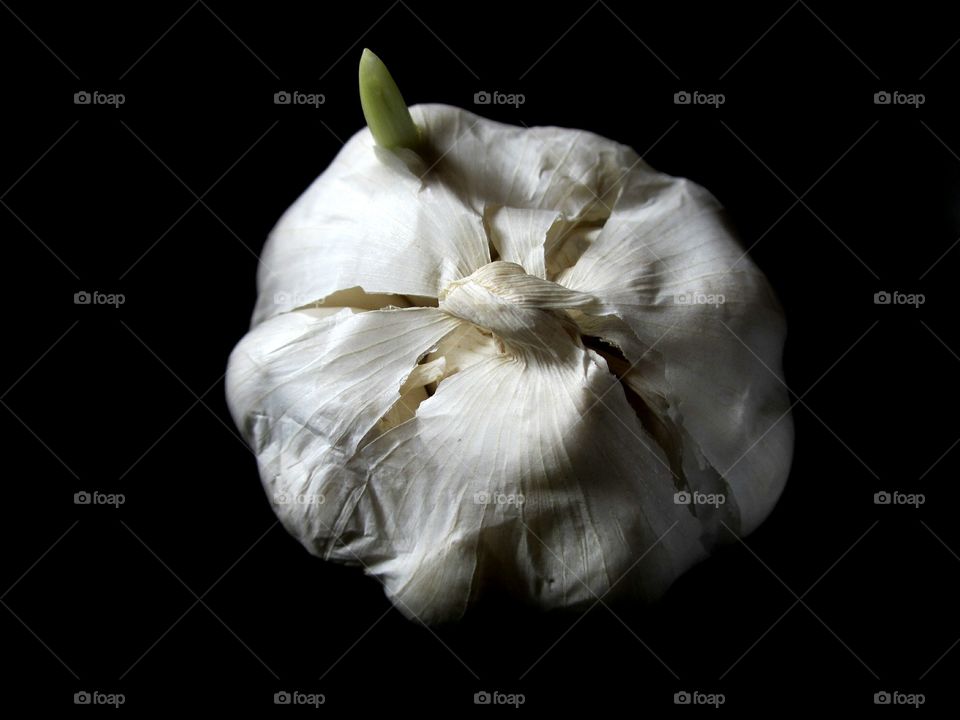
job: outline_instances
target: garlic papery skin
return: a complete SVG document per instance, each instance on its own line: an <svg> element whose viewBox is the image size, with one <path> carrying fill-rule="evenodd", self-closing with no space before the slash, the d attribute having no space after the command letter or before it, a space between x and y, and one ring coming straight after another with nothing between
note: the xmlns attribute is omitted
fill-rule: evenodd
<svg viewBox="0 0 960 720"><path fill-rule="evenodd" d="M378 141L367 127L353 136L326 170L278 221L263 251L252 328L230 355L226 393L234 419L257 456L261 478L278 517L309 551L326 559L359 565L382 582L389 597L406 616L428 624L456 620L491 590L539 608L585 607L601 596L651 602L720 543L750 533L770 514L787 480L793 451L793 425L781 368L785 329L783 313L768 283L732 234L719 202L701 186L654 171L629 148L588 132L559 128L515 128L444 105L417 105L408 109L416 134L390 118Z"/></svg>
<svg viewBox="0 0 960 720"><path fill-rule="evenodd" d="M556 284L527 274L519 264L496 261L483 266L466 278L451 282L439 293L439 309L453 316L472 323L487 330L502 343L515 349L521 347L536 353L555 354L569 343L558 342L557 334L563 332L565 319L569 334L576 334L575 324L558 313L567 308L580 308L594 304L590 296L570 291Z"/></svg>

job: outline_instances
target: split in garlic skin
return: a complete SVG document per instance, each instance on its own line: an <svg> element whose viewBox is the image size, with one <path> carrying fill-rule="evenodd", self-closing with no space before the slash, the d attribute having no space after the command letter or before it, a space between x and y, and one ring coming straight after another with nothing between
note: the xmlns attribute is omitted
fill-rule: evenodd
<svg viewBox="0 0 960 720"><path fill-rule="evenodd" d="M442 104L410 107L408 126L378 66L365 55L366 70L385 89L363 104L371 128L359 131L277 224L263 252L252 328L231 355L226 384L231 413L257 456L263 483L286 529L318 556L360 566L383 582L388 596L406 616L427 623L455 620L492 589L541 608L584 607L600 597L654 600L681 574L721 543L749 533L769 514L788 478L794 433L780 368L785 329L782 312L765 279L729 231L718 202L699 185L653 171L631 149L587 132L557 128L515 128Z"/></svg>

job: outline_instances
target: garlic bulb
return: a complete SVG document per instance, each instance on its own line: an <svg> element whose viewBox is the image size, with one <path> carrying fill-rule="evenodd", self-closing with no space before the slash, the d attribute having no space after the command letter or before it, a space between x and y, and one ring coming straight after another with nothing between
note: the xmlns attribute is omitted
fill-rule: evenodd
<svg viewBox="0 0 960 720"><path fill-rule="evenodd" d="M309 551L327 559L364 566L403 613L426 624L456 619L492 588L543 608L584 606L605 595L652 600L721 541L751 532L769 514L787 479L794 435L785 386L779 380L786 323L766 279L732 236L719 203L701 186L653 171L629 148L588 132L550 127L517 129L444 105L405 106L380 61L365 52L361 73L364 110L370 126L353 136L332 163L279 220L264 249L252 326L230 357L226 388L231 412L258 459L261 477L281 522Z"/></svg>

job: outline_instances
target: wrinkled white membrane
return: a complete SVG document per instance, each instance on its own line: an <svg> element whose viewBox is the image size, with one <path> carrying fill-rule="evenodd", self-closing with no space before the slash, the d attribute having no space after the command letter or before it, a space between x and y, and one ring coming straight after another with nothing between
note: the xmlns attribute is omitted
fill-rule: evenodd
<svg viewBox="0 0 960 720"><path fill-rule="evenodd" d="M793 431L786 392L779 379L785 324L772 290L724 224L722 208L706 190L688 181L655 172L626 147L581 130L508 127L444 105L410 108L428 143L419 156L376 149L368 129L356 133L328 168L281 218L265 246L253 326L230 357L226 387L232 415L257 455L262 479L279 518L312 553L366 567L405 615L427 623L457 619L489 589L544 608L582 606L607 593L651 601L719 542L749 533L769 514L784 486L791 462ZM678 504L684 493L725 502Z"/></svg>

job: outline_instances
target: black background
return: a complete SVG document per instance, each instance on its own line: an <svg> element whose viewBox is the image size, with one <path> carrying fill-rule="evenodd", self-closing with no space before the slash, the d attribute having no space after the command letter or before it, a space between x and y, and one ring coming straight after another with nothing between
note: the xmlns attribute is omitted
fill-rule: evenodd
<svg viewBox="0 0 960 720"><path fill-rule="evenodd" d="M5 253L4 471L2 600L3 702L72 710L75 691L122 692L127 713L154 706L275 711L272 694L282 690L324 693L324 713L375 707L471 711L477 690L525 694L525 709L619 704L630 710L672 709L676 691L722 692L726 710L787 707L871 711L876 691L923 692L927 707L956 705L960 541L956 507L958 331L954 314L960 228L960 133L956 104L960 27L933 4L770 3L760 6L672 3L475 4L377 3L286 3L242 7L220 1L55 7L6 0L0 32L6 119L0 217ZM719 196L785 305L790 329L784 367L796 404L796 454L790 481L776 510L759 531L688 573L655 608L596 607L585 616L535 616L515 609L481 610L457 626L428 631L392 611L375 580L311 557L275 523L251 456L235 433L225 405L222 377L229 352L249 326L258 253L272 224L363 122L356 92L356 64L365 45L385 58L409 102L446 102L511 123L580 126L634 146L655 168L701 182ZM73 494L81 490L124 493L120 509L74 505ZM875 506L875 491L924 492L922 508ZM524 93L522 107L472 106L479 90ZM125 294L122 307L74 305L72 296L82 290ZM324 93L321 108L274 105L279 90ZM675 91L723 92L720 108L675 105ZM874 305L879 290L925 294L923 307ZM120 108L73 104L74 92L124 93ZM922 107L875 105L880 90L925 94Z"/></svg>

